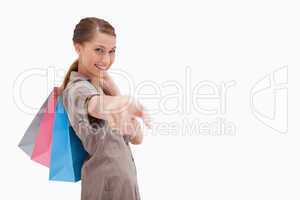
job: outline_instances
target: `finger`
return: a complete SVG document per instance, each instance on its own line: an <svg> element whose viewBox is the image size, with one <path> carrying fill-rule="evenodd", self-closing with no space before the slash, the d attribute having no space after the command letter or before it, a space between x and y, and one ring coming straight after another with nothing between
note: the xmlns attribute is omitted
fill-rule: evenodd
<svg viewBox="0 0 300 200"><path fill-rule="evenodd" d="M137 132L137 128L136 123L135 125L133 121L128 121L128 132L130 136L135 137L135 136Z"/></svg>
<svg viewBox="0 0 300 200"><path fill-rule="evenodd" d="M143 115L142 119L144 123L147 127L148 128L152 128L151 119L149 115L148 114L144 114L146 115Z"/></svg>
<svg viewBox="0 0 300 200"><path fill-rule="evenodd" d="M145 124L147 128L152 128L150 115L148 113L144 108L141 112L140 116L137 116L142 119L143 123Z"/></svg>
<svg viewBox="0 0 300 200"><path fill-rule="evenodd" d="M144 118L143 117L145 113L144 112L144 108L142 104L137 101L136 100L134 107L133 115L140 118Z"/></svg>
<svg viewBox="0 0 300 200"><path fill-rule="evenodd" d="M132 135L134 134L134 130L133 125L130 119L128 121L127 119L122 123L123 129L123 134L126 135Z"/></svg>

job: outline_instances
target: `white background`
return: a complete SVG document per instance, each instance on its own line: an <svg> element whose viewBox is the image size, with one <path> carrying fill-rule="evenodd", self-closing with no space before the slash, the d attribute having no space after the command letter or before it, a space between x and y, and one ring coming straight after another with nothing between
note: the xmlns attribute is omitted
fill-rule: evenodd
<svg viewBox="0 0 300 200"><path fill-rule="evenodd" d="M143 200L164 199L202 199L206 200L235 199L300 199L300 145L298 94L300 58L300 7L296 1L156 1L13 1L0 2L1 50L1 129L0 150L1 160L1 198L10 199L80 199L80 183L48 182L48 169L31 161L17 146L26 129L53 86L61 84L61 78L57 75L54 83L43 77L33 76L17 86L17 93L14 87L19 76L33 69L65 72L76 57L71 40L74 27L82 17L93 16L106 19L117 29L117 59L112 68L126 71L134 82L135 88L139 83L153 81L160 90L158 100L140 99L150 111L159 107L159 100L175 91L170 87L163 87L166 81L175 81L182 86L185 93L177 92L177 96L186 98L177 105L175 100L169 100L162 106L165 110L177 108L180 112L168 114L161 108L151 116L155 125L173 123L179 125L174 134L167 134L165 128L156 128L145 131L144 144L133 147L141 195ZM205 80L218 86L223 82L235 81L235 85L227 90L225 101L226 112L218 111L210 116L197 112L191 104L192 93L188 91L185 72L188 66L191 72L191 87ZM274 92L274 85L256 99L256 105L261 112L270 114L278 108L288 114L288 118L279 111L270 128L251 112L250 92L257 82L280 68L278 76L283 83L283 91L288 91L288 101L284 101L286 96ZM188 130L181 130L184 120L206 122L210 123L220 117L235 126L234 135L190 134ZM132 91L116 77L123 93L133 95ZM218 104L218 100L209 99L205 108L212 108ZM143 91L153 92L153 88L143 88ZM184 109L191 105L190 113ZM282 100L274 103L274 97ZM284 73L288 68L288 76ZM17 94L21 94L22 99Z"/></svg>

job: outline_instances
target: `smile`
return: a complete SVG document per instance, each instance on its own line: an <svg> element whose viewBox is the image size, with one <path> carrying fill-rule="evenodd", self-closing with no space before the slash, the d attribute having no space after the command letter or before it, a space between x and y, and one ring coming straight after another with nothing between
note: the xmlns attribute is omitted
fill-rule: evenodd
<svg viewBox="0 0 300 200"><path fill-rule="evenodd" d="M106 70L106 67L96 64L95 63L95 67L99 69L100 70Z"/></svg>

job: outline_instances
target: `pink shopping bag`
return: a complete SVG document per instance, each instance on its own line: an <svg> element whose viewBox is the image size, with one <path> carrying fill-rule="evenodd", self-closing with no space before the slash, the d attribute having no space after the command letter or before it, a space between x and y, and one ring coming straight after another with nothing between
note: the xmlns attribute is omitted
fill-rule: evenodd
<svg viewBox="0 0 300 200"><path fill-rule="evenodd" d="M49 98L50 98L48 102L48 108L45 112L42 118L36 139L31 157L31 159L47 167L49 167L50 163L51 149L52 139L53 123L54 125L55 108L56 104L58 95L59 95L59 88L55 87L52 92Z"/></svg>

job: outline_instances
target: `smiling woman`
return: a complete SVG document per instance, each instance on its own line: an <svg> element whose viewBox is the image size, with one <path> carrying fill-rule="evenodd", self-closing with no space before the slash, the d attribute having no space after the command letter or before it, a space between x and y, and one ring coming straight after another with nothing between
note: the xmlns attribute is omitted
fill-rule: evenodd
<svg viewBox="0 0 300 200"><path fill-rule="evenodd" d="M105 33L97 32L96 32L91 41L88 41L82 44L80 43L75 43L75 48L77 53L80 54L82 59L80 59L79 65L83 65L88 67L86 68L81 68L81 70L85 70L87 69L87 72L94 73L92 74L99 75L99 71L108 70L111 66L114 61L115 57L115 45L116 41L115 36L112 36ZM86 71L82 71L83 73ZM96 67L97 69L93 68Z"/></svg>
<svg viewBox="0 0 300 200"><path fill-rule="evenodd" d="M139 191L137 181L137 173L129 142L133 144L140 144L142 141L142 130L136 118L141 117L148 126L149 124L145 118L146 114L142 105L127 96L121 96L120 91L108 73L108 71L115 60L116 36L114 29L107 21L96 18L84 18L75 27L73 39L75 49L78 55L78 59L72 64L64 79L62 96L64 105L68 115L71 124L75 132L81 140L84 147L90 156L84 163L82 169L82 185L81 200L96 200L109 199L116 200L127 199L133 200L140 199ZM95 133L95 127L100 128Z"/></svg>

